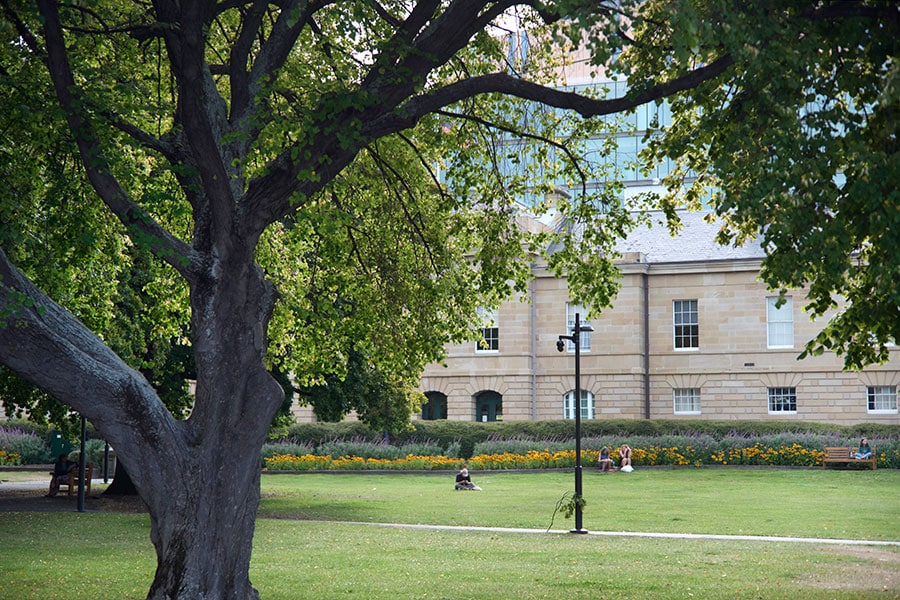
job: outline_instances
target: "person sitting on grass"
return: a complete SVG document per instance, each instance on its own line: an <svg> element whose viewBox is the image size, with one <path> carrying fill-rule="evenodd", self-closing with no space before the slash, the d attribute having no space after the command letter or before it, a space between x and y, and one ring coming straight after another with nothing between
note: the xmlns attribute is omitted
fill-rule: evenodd
<svg viewBox="0 0 900 600"><path fill-rule="evenodd" d="M481 488L473 484L468 471L465 465L456 476L455 490L471 490L480 491Z"/></svg>
<svg viewBox="0 0 900 600"><path fill-rule="evenodd" d="M864 436L861 440L860 445L857 452L854 454L854 458L858 460L866 460L872 458L872 450L866 438Z"/></svg>
<svg viewBox="0 0 900 600"><path fill-rule="evenodd" d="M63 453L59 455L57 460L54 464L54 471L50 473L52 476L47 497L54 497L58 493L60 485L63 479L67 478L72 470L76 468L76 463L68 459L67 455Z"/></svg>
<svg viewBox="0 0 900 600"><path fill-rule="evenodd" d="M631 463L632 448L626 443L619 448L620 467L621 471L630 472L633 470Z"/></svg>
<svg viewBox="0 0 900 600"><path fill-rule="evenodd" d="M610 456L610 452L608 447L605 446L601 448L600 453L598 460L598 466L601 472L612 472L614 469L613 462Z"/></svg>

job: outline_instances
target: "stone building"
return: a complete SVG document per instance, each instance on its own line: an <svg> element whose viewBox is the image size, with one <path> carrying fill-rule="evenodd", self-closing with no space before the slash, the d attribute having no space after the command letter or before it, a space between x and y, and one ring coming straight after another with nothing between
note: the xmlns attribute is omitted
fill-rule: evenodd
<svg viewBox="0 0 900 600"><path fill-rule="evenodd" d="M832 353L797 360L804 347L818 332L823 323L811 321L804 311L804 290L789 292L784 303L758 279L764 253L758 243L730 249L714 242L720 225L707 222L703 213L683 213L683 230L673 239L664 225L637 228L620 246L621 287L612 307L588 319L593 330L581 339L581 414L584 419L632 419L787 420L849 424L868 422L899 424L900 349L891 349L889 362L857 372L844 372L842 358ZM448 346L446 360L425 368L419 388L429 399L419 418L485 421L575 418L573 343L557 352L558 336L569 334L576 313L586 319L587 311L571 302L565 279L557 278L536 260L528 296L510 301L488 316L482 342ZM608 145L607 139L590 140L599 156L616 164L615 172L624 187L622 203L644 191L664 192L659 182L673 169L669 160L650 170L638 169L638 157L647 144L647 131L670 126L672 115L666 102L647 104L619 118L614 151L607 155L599 149ZM604 78L580 48L559 72L566 89L576 90L601 85L611 97L620 97L627 92L628 81ZM524 61L528 35L521 33L510 37L511 65L518 52ZM315 420L309 407L295 407L297 420ZM591 181L586 188L603 188L604 181Z"/></svg>
<svg viewBox="0 0 900 600"><path fill-rule="evenodd" d="M426 368L419 387L429 398L420 418L482 421L574 418L573 343L559 352L556 344L560 334L569 334L577 312L594 330L581 336L582 419L696 418L715 420L792 420L849 424L868 422L899 424L898 389L900 382L900 349L892 349L889 363L845 373L841 356L830 353L798 360L798 355L823 325L806 317L803 290L788 293L782 305L758 278L763 254L758 244L732 249L715 244L718 225L705 222L702 213L684 213L681 233L673 239L664 226L638 228L620 247L622 281L614 306L588 319L586 309L572 304L565 283L537 263L528 296L502 305L485 328L483 342L450 346L444 363Z"/></svg>

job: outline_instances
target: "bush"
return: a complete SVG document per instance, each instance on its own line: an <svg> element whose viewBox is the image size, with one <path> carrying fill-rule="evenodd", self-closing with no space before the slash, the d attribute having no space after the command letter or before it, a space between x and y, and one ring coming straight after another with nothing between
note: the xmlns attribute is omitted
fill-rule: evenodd
<svg viewBox="0 0 900 600"><path fill-rule="evenodd" d="M607 421L588 428L589 434L582 437L582 465L593 466L602 446L610 447L613 460L619 461L618 448L625 442L634 447L633 462L637 466L684 465L762 465L815 466L821 464L822 450L827 446L855 446L864 434L876 448L879 468L900 468L900 426L861 426L847 427L817 424L744 423L747 427L738 427L735 422L670 421L642 422L636 427L632 421ZM475 469L568 468L574 465L574 442L571 421L556 421L513 423L478 423L430 421L416 423L415 431L405 435L409 438L427 435L450 440L442 457L436 449L442 444L406 442L393 453L384 441L332 440L316 448L317 457L282 456L281 468L316 469L424 469L447 468L456 464L452 459L465 459ZM407 454L416 454L415 460L406 460ZM286 466L295 460L297 467ZM415 447L417 452L406 451Z"/></svg>
<svg viewBox="0 0 900 600"><path fill-rule="evenodd" d="M102 467L104 458L105 448L105 442L100 439L87 439L85 443L85 447L86 463L92 463L98 467ZM76 461L80 451L77 446L70 454L71 459Z"/></svg>
<svg viewBox="0 0 900 600"><path fill-rule="evenodd" d="M443 451L440 445L427 442L408 442L398 446L389 444L385 442L372 442L361 439L353 439L351 440L333 440L325 443L316 448L315 454L321 456L346 457L350 456L371 459L394 460L411 455L427 456L432 455L442 455Z"/></svg>
<svg viewBox="0 0 900 600"><path fill-rule="evenodd" d="M47 464L53 461L50 455L50 449L45 440L32 432L13 427L0 427L0 449L4 450L8 455L14 454L18 456L18 464Z"/></svg>
<svg viewBox="0 0 900 600"><path fill-rule="evenodd" d="M315 448L311 445L288 442L265 443L261 450L261 460L264 465L267 458L268 459L278 455L286 455L301 456L313 453Z"/></svg>
<svg viewBox="0 0 900 600"><path fill-rule="evenodd" d="M826 445L855 445L864 434L877 445L880 454L883 443L900 439L900 425L864 424L849 426L820 423L804 423L780 421L740 421L599 419L582 421L582 444L585 449L597 450L604 445L614 449L626 441L635 448L639 442L656 445L663 443L672 446L707 444L715 441L723 447L709 446L710 452L727 449L739 440L755 436L776 442L779 436L792 440L802 440L809 448L822 449ZM476 454L514 452L530 449L535 450L573 448L574 421L559 420L480 423L475 421L413 421L411 430L393 437L390 442L395 446L414 442L435 444L443 448L445 455L469 458ZM372 431L360 422L297 424L290 427L288 433L290 441L316 447L336 439L354 439L382 443L384 433Z"/></svg>

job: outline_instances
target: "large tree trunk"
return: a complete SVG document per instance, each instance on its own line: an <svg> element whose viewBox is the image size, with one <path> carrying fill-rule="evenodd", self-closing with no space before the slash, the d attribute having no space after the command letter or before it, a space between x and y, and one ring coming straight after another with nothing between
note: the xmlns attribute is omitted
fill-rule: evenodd
<svg viewBox="0 0 900 600"><path fill-rule="evenodd" d="M117 459L114 473L113 480L102 495L107 496L120 496L137 495L138 491L126 469L123 462Z"/></svg>
<svg viewBox="0 0 900 600"><path fill-rule="evenodd" d="M200 283L192 287L191 299L195 354L198 374L195 406L189 419L180 424L178 444L156 448L166 479L154 481L155 489L146 489L145 481L135 480L150 511L152 523L151 536L159 561L148 599L243 600L259 598L248 577L254 529L260 494L260 451L272 419L283 398L283 390L262 365L266 344L265 330L274 304L274 292L252 260L252 250L231 247L232 263L223 258Z"/></svg>
<svg viewBox="0 0 900 600"><path fill-rule="evenodd" d="M265 333L274 300L272 290L251 260L221 266L192 292L198 379L194 410L188 421L175 420L145 378L127 365L67 311L47 297L8 261L0 248L0 316L0 361L86 416L118 452L151 516L151 539L157 551L158 567L148 598L174 600L249 600L259 598L249 579L250 554L259 499L260 451L273 416L283 400L283 390L264 368L262 360L266 347Z"/></svg>
<svg viewBox="0 0 900 600"><path fill-rule="evenodd" d="M192 457L190 474L179 473L176 480L165 484L166 494L157 494L150 510L152 521L151 537L157 553L158 565L148 599L225 599L246 600L260 597L249 581L251 549L259 498L259 480L260 474L258 452L219 452L209 449Z"/></svg>

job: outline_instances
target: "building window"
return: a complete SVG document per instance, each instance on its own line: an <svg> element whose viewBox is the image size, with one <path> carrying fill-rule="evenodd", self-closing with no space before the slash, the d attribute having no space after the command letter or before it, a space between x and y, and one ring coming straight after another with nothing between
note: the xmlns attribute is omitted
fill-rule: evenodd
<svg viewBox="0 0 900 600"><path fill-rule="evenodd" d="M700 388L677 388L673 390L674 414L701 414L700 401Z"/></svg>
<svg viewBox="0 0 900 600"><path fill-rule="evenodd" d="M498 392L492 391L484 391L475 396L475 417L477 421L485 422L502 421L502 397Z"/></svg>
<svg viewBox="0 0 900 600"><path fill-rule="evenodd" d="M793 311L792 298L788 296L784 298L784 303L777 307L779 297L766 297L767 331L767 344L768 348L793 348L794 344L793 327Z"/></svg>
<svg viewBox="0 0 900 600"><path fill-rule="evenodd" d="M776 387L772 388L768 388L768 413L796 413L797 409L796 388L792 387Z"/></svg>
<svg viewBox="0 0 900 600"><path fill-rule="evenodd" d="M594 419L594 398L591 392L581 389L581 419ZM574 390L564 394L564 419L575 419L574 404L575 392Z"/></svg>
<svg viewBox="0 0 900 600"><path fill-rule="evenodd" d="M426 392L427 402L422 405L422 413L421 418L424 420L432 420L447 419L447 396L439 392Z"/></svg>
<svg viewBox="0 0 900 600"><path fill-rule="evenodd" d="M580 326L591 325L587 317L588 312L586 308L578 304L571 303L567 303L566 308L566 331L570 336L573 332L575 324L575 315L579 314ZM580 337L580 351L589 351L591 346L590 332L581 332ZM567 351L574 352L575 348L574 344L571 340L567 342Z"/></svg>
<svg viewBox="0 0 900 600"><path fill-rule="evenodd" d="M478 308L477 313L481 321L485 325L482 329L482 338L476 342L476 352L497 352L499 349L499 332L497 315L497 311L493 309Z"/></svg>
<svg viewBox="0 0 900 600"><path fill-rule="evenodd" d="M898 395L896 386L869 386L867 389L867 408L869 413L894 414L898 413Z"/></svg>
<svg viewBox="0 0 900 600"><path fill-rule="evenodd" d="M674 300L673 305L674 345L675 350L682 349L699 349L699 325L698 300Z"/></svg>

